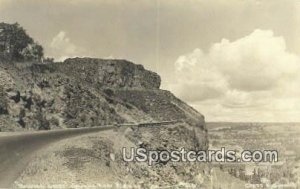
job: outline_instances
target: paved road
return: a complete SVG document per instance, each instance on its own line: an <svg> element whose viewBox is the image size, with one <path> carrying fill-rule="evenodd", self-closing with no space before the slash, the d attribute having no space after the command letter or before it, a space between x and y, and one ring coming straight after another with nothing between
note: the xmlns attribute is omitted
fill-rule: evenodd
<svg viewBox="0 0 300 189"><path fill-rule="evenodd" d="M11 187L14 182L20 175L32 158L36 152L49 144L49 143L75 136L84 134L89 133L115 129L116 126L125 128L133 126L142 127L147 127L165 125L174 124L182 121L175 120L175 121L149 122L145 123L133 124L121 124L114 126L107 126L88 128L66 129L62 130L46 131L38 131L27 133L10 133L4 134L0 132L0 189L5 188Z"/></svg>
<svg viewBox="0 0 300 189"><path fill-rule="evenodd" d="M105 127L83 128L73 129L69 129L50 131L43 131L28 133L17 133L9 134L9 136L3 136L3 134L0 135L0 188L7 188L11 187L14 182L20 175L36 152L52 142L71 137L88 133L97 132L114 129L114 126L107 126Z"/></svg>

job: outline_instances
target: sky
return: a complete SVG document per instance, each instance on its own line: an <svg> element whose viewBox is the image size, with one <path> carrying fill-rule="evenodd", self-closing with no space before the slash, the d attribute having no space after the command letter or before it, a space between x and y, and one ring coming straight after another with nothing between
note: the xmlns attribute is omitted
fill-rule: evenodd
<svg viewBox="0 0 300 189"><path fill-rule="evenodd" d="M300 122L300 65L300 0L0 0L0 22L20 23L34 39L44 46L46 56L53 57L57 60L63 60L68 57L85 56L104 58L117 58L130 60L160 74L162 78L162 88L169 90L192 106L204 115L207 121Z"/></svg>

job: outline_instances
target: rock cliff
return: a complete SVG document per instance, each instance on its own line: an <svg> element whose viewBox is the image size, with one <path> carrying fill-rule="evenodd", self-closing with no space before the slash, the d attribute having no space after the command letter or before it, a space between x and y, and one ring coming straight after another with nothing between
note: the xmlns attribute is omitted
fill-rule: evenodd
<svg viewBox="0 0 300 189"><path fill-rule="evenodd" d="M192 108L177 98L170 92L159 89L161 80L159 75L151 71L145 70L143 66L134 64L125 60L109 60L86 58L72 58L61 63L41 64L0 62L0 127L1 131L29 130L39 130L63 128L89 127L113 124L169 121L180 120L185 122L195 129L201 139L203 144L206 137L206 130L203 116Z"/></svg>
<svg viewBox="0 0 300 189"><path fill-rule="evenodd" d="M43 64L0 62L0 131L42 130L68 128L101 126L111 124L127 124L112 131L96 133L91 135L68 139L58 142L49 149L45 148L45 154L32 161L17 182L17 185L36 184L43 186L54 184L59 180L63 180L67 184L104 184L115 183L140 185L142 189L152 185L163 186L173 186L181 183L194 184L203 188L210 179L206 174L208 169L204 164L161 162L156 162L153 167L146 164L126 163L121 159L122 155L120 150L124 147L142 147L153 150L171 150L184 148L193 150L202 149L207 149L208 145L207 132L203 116L185 103L174 96L171 92L160 89L161 78L155 73L145 70L143 66L134 64L125 60L108 60L85 58L73 58L60 63ZM139 126L133 125L139 122Z"/></svg>

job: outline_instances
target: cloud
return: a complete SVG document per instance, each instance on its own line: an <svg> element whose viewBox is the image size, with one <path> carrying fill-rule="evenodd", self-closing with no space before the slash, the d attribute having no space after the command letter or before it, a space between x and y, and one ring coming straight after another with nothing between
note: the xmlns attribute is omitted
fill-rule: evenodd
<svg viewBox="0 0 300 189"><path fill-rule="evenodd" d="M291 120L300 119L293 116L300 111L300 99L298 98L300 93L300 58L296 55L287 51L285 39L279 36L275 36L273 32L269 30L261 30L257 29L250 34L244 37L231 42L227 39L223 39L218 43L212 44L207 53L200 49L195 49L193 52L180 56L175 63L176 75L177 81L168 87L179 96L183 98L192 104L205 114L212 120L219 120L229 119L254 121L258 119L266 121Z"/></svg>
<svg viewBox="0 0 300 189"><path fill-rule="evenodd" d="M50 53L49 51L50 56L53 56L56 60L61 61L62 61L67 58L87 56L88 53L82 48L75 45L70 39L65 31L61 31L55 36L54 36L50 44Z"/></svg>

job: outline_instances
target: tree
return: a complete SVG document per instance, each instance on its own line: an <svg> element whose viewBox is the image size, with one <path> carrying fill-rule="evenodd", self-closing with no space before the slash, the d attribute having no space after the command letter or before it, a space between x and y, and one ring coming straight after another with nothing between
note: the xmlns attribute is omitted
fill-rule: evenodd
<svg viewBox="0 0 300 189"><path fill-rule="evenodd" d="M41 60L43 56L43 47L35 42L18 23L13 24L1 23L0 24L0 52L11 60L21 61L28 60Z"/></svg>
<svg viewBox="0 0 300 189"><path fill-rule="evenodd" d="M22 55L24 60L30 60L28 61L32 60L41 61L44 55L43 51L43 47L40 45L36 43L32 43L34 44L30 44L25 48L23 49L21 53Z"/></svg>

